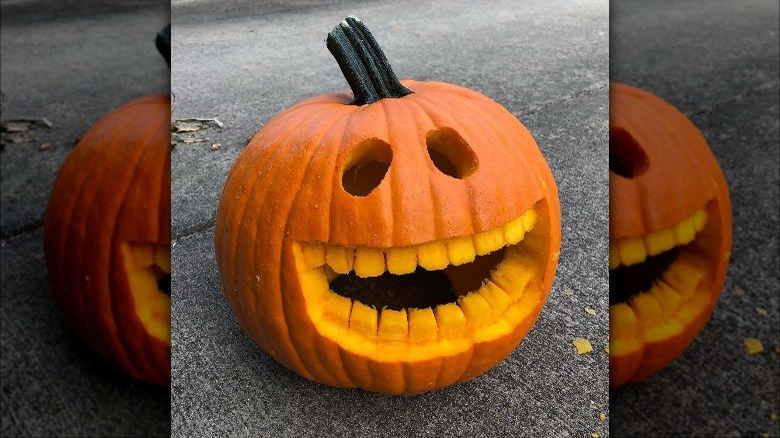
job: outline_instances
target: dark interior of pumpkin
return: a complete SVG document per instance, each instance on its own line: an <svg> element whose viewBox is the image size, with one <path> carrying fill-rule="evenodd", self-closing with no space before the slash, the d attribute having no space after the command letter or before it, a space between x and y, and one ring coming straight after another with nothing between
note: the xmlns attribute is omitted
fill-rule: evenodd
<svg viewBox="0 0 780 438"><path fill-rule="evenodd" d="M338 277L330 283L330 289L337 294L379 309L401 310L411 308L433 308L442 304L455 303L458 297L478 289L489 278L490 274L504 257L504 250L502 249L490 254L476 257L473 262L458 266L450 266L440 271L429 271L419 267L412 274L398 275L387 272L377 277L360 278L354 272Z"/></svg>
<svg viewBox="0 0 780 438"><path fill-rule="evenodd" d="M158 289L168 295L171 295L171 275L164 272L156 265L153 268L155 276L157 283Z"/></svg>
<svg viewBox="0 0 780 438"><path fill-rule="evenodd" d="M650 290L655 283L660 279L663 273L671 264L677 256L680 247L676 247L654 256L648 256L644 262L639 263L629 266L620 266L610 271L609 276L609 301L610 305L628 302L631 297L640 293Z"/></svg>

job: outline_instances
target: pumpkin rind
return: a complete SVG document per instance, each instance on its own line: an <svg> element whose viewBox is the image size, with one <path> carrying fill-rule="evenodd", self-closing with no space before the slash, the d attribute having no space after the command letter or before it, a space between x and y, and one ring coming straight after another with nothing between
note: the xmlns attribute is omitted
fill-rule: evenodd
<svg viewBox="0 0 780 438"><path fill-rule="evenodd" d="M631 298L631 302L610 305L610 383L612 387L641 380L665 367L683 352L705 325L716 303L725 279L731 248L731 207L725 177L701 132L680 111L652 94L623 84L610 83L610 131L622 130L640 147L649 161L640 174L629 178L610 170L610 270L618 267L617 242L632 239L648 242L650 235L659 235L674 229L676 234L669 238L686 247L663 275L675 270L677 278L692 281L688 292L676 297L680 287L671 289L674 305L662 296L667 287L657 282L650 291ZM640 312L657 302L663 315L649 319ZM691 240L683 235L691 231L679 231L693 226L700 229ZM696 277L701 275L701 283L693 283ZM647 305L638 302L650 299Z"/></svg>
<svg viewBox="0 0 780 438"><path fill-rule="evenodd" d="M129 247L148 246L152 258L170 272L170 184L169 95L156 95L137 99L113 111L98 122L83 136L65 161L55 182L46 213L44 235L44 247L52 291L69 324L102 358L137 378L161 385L168 385L170 378L170 296L152 296L154 302L138 302L131 287L126 255ZM147 313L157 328L150 332L138 314L139 309Z"/></svg>

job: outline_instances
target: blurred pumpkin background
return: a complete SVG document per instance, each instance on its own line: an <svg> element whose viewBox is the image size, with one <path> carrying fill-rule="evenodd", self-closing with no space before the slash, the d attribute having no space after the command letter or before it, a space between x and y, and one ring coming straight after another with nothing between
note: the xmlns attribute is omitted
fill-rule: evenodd
<svg viewBox="0 0 780 438"><path fill-rule="evenodd" d="M2 216L0 220L2 267L2 326L0 364L2 375L2 436L157 436L170 434L170 394L165 377L147 378L164 382L163 387L141 382L107 363L78 336L61 312L51 290L43 252L43 220L56 175L82 135L110 112L132 100L158 92L164 96L160 122L167 132L168 118L169 68L155 47L155 35L170 21L169 2L139 0L130 2L2 1L2 49L1 76L3 124L0 177ZM101 165L87 161L71 166L71 173L84 176L88 185L101 186L90 178ZM98 338L104 337L103 329L93 328L81 333ZM78 251L64 247L63 259L73 259ZM86 240L106 238L90 235L98 227L87 228ZM85 317L71 315L71 323L82 324ZM107 202L99 201L97 211L109 211ZM102 185L102 192L111 192L110 186Z"/></svg>
<svg viewBox="0 0 780 438"><path fill-rule="evenodd" d="M779 247L780 171L778 84L780 57L778 42L780 15L777 1L694 1L657 4L634 1L611 2L610 19L610 79L652 93L680 111L702 134L724 174L731 201L732 239L729 267L718 299L706 325L685 350L683 343L668 343L663 354L670 358L682 352L670 365L651 375L641 372L633 377L647 377L639 383L627 383L610 392L611 436L780 436L780 313ZM706 194L689 186L658 200L667 208L684 198L690 199ZM692 174L702 172L688 164L680 176L690 181ZM672 169L685 159L672 157L659 165ZM664 124L668 132L658 131L658 135L674 135L668 122ZM628 376L615 375L616 383L623 383ZM690 133L677 133L696 141ZM649 112L636 105L637 112ZM658 370L653 366L645 366L645 370ZM620 114L623 120L632 115ZM724 204L721 194L717 203ZM700 237L712 239L703 232Z"/></svg>

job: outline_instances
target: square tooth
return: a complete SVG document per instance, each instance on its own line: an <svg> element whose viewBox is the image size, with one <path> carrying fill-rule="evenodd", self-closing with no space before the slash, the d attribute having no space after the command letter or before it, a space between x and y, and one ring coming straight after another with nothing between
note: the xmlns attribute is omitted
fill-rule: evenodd
<svg viewBox="0 0 780 438"><path fill-rule="evenodd" d="M301 288L304 292L305 296L310 300L325 299L330 292L328 280L321 270L318 269L299 271L299 277Z"/></svg>
<svg viewBox="0 0 780 438"><path fill-rule="evenodd" d="M613 241L609 241L609 269L611 270L617 268L620 264L620 260L617 243Z"/></svg>
<svg viewBox="0 0 780 438"><path fill-rule="evenodd" d="M326 250L326 260L328 265L332 268L334 272L341 274L347 274L352 270L354 259L354 250L351 248L332 245L327 245Z"/></svg>
<svg viewBox="0 0 780 438"><path fill-rule="evenodd" d="M647 255L646 249L644 243L644 239L641 237L629 237L625 238L619 239L618 244L618 250L620 255L620 259L623 265L629 266L638 263L642 262L646 259Z"/></svg>
<svg viewBox="0 0 780 438"><path fill-rule="evenodd" d="M377 248L357 247L355 254L354 269L357 276L363 278L381 276L385 270L385 262L383 250Z"/></svg>
<svg viewBox="0 0 780 438"><path fill-rule="evenodd" d="M693 218L689 218L676 225L674 228L674 233L677 244L686 244L694 240L696 232Z"/></svg>
<svg viewBox="0 0 780 438"><path fill-rule="evenodd" d="M387 268L390 273L399 275L404 274L408 274L414 272L417 266L417 248L413 246L408 247L390 248L386 250L387 264Z"/></svg>
<svg viewBox="0 0 780 438"><path fill-rule="evenodd" d="M519 242L523 240L525 232L524 223L524 218L522 217L511 221L503 226L503 233L506 243L511 245Z"/></svg>
<svg viewBox="0 0 780 438"><path fill-rule="evenodd" d="M326 249L323 243L316 242L314 243L306 243L301 245L302 252L305 264L309 268L316 268L322 266L325 262L326 255L325 254Z"/></svg>
<svg viewBox="0 0 780 438"><path fill-rule="evenodd" d="M171 250L169 246L160 246L155 248L155 263L164 273L169 274L171 273Z"/></svg>
<svg viewBox="0 0 780 438"><path fill-rule="evenodd" d="M662 316L663 312L659 303L651 294L645 293L641 293L630 298L631 307L636 314L639 320L646 324L657 320Z"/></svg>
<svg viewBox="0 0 780 438"><path fill-rule="evenodd" d="M647 251L649 255L656 255L675 247L676 245L673 229L669 228L651 233L645 236L645 240Z"/></svg>
<svg viewBox="0 0 780 438"><path fill-rule="evenodd" d="M619 333L623 330L629 329L637 324L637 318L632 308L627 303L620 303L609 307L609 317L610 331Z"/></svg>
<svg viewBox="0 0 780 438"><path fill-rule="evenodd" d="M534 273L531 266L527 266L519 262L519 260L507 258L500 264L496 270L491 273L490 280L501 289L513 300L521 296L525 290L528 284L533 277Z"/></svg>
<svg viewBox="0 0 780 438"><path fill-rule="evenodd" d="M325 264L322 268L321 272L324 272L326 278L328 283L330 283L345 274L342 274L336 273L330 266L326 265ZM314 270L316 271L316 267Z"/></svg>
<svg viewBox="0 0 780 438"><path fill-rule="evenodd" d="M378 337L380 340L391 341L407 341L408 329L407 314L405 310L398 311L389 309L383 309L380 314L378 333Z"/></svg>
<svg viewBox="0 0 780 438"><path fill-rule="evenodd" d="M144 268L152 266L154 264L155 260L154 248L152 244L146 243L129 243L125 247L129 250L133 266L136 268Z"/></svg>
<svg viewBox="0 0 780 438"><path fill-rule="evenodd" d="M473 241L471 236L467 236L465 237L460 237L449 239L446 241L449 263L456 266L474 261L476 256L476 252Z"/></svg>
<svg viewBox="0 0 780 438"><path fill-rule="evenodd" d="M474 244L477 255L485 255L493 252L501 248L506 245L503 233L503 229L498 228L485 232L479 233L473 236Z"/></svg>
<svg viewBox="0 0 780 438"><path fill-rule="evenodd" d="M449 261L446 246L444 241L439 240L421 244L417 246L418 256L418 261L419 265L427 270L441 270L445 268L449 265Z"/></svg>
<svg viewBox="0 0 780 438"><path fill-rule="evenodd" d="M413 309L408 309L409 338L410 342L415 342L422 343L436 340L438 336L438 327L435 316L431 308L419 309Z"/></svg>
<svg viewBox="0 0 780 438"><path fill-rule="evenodd" d="M466 318L461 309L457 304L453 303L446 304L437 306L434 310L437 324L442 337L450 337L459 335L465 331L467 324Z"/></svg>
<svg viewBox="0 0 780 438"><path fill-rule="evenodd" d="M707 214L705 209L704 209L697 211L697 212L694 217L694 226L696 231L698 232L702 230L706 224L707 220Z"/></svg>
<svg viewBox="0 0 780 438"><path fill-rule="evenodd" d="M523 224L526 232L532 230L536 223L538 219L537 212L533 209L527 211L523 216Z"/></svg>
<svg viewBox="0 0 780 438"><path fill-rule="evenodd" d="M664 309L666 315L672 315L678 309L682 302L681 296L675 292L672 288L663 281L658 281L656 285L651 290L651 292L656 298Z"/></svg>
<svg viewBox="0 0 780 438"><path fill-rule="evenodd" d="M703 277L704 273L701 268L684 258L680 258L671 264L667 270L662 274L663 281L675 291L682 296L686 297L691 295L694 291L697 285Z"/></svg>
<svg viewBox="0 0 780 438"><path fill-rule="evenodd" d="M328 321L342 328L347 329L349 326L350 315L352 306L352 301L348 298L336 294L331 292L326 299L323 309L323 318Z"/></svg>
<svg viewBox="0 0 780 438"><path fill-rule="evenodd" d="M480 288L478 292L491 307L493 315L498 316L502 314L508 306L511 301L509 295L491 281L487 281L485 285Z"/></svg>
<svg viewBox="0 0 780 438"><path fill-rule="evenodd" d="M358 301L354 301L353 304L349 322L349 330L357 333L369 339L375 339L377 335L378 312L373 307L369 307Z"/></svg>
<svg viewBox="0 0 780 438"><path fill-rule="evenodd" d="M469 327L479 327L486 321L490 319L492 313L490 305L482 296L477 293L470 293L460 298L459 305L468 323Z"/></svg>
<svg viewBox="0 0 780 438"><path fill-rule="evenodd" d="M157 282L152 271L143 269L134 271L128 273L128 279L134 295L143 294L141 297L136 296L136 299L144 298L155 295L158 289ZM138 306L142 308L146 306Z"/></svg>

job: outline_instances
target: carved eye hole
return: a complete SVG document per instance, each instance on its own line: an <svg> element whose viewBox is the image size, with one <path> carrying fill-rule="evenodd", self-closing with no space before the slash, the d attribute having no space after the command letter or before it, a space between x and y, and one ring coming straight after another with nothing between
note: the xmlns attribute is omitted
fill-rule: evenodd
<svg viewBox="0 0 780 438"><path fill-rule="evenodd" d="M609 170L616 174L630 179L635 178L643 174L647 169L649 165L649 161L648 157L642 148L632 136L627 131L622 128L610 128L609 151Z"/></svg>
<svg viewBox="0 0 780 438"><path fill-rule="evenodd" d="M367 139L359 144L352 150L343 167L342 180L342 186L347 193L357 197L364 197L371 193L383 180L388 170L392 160L392 149L388 143L379 139Z"/></svg>
<svg viewBox="0 0 780 438"><path fill-rule="evenodd" d="M443 173L453 178L460 179L466 178L477 170L478 166L478 161L476 156L469 146L456 131L447 127L429 131L426 135L427 150L431 160L437 169Z"/></svg>

